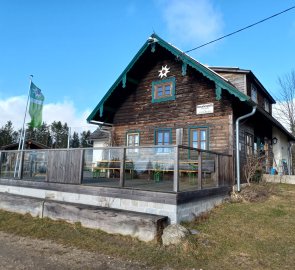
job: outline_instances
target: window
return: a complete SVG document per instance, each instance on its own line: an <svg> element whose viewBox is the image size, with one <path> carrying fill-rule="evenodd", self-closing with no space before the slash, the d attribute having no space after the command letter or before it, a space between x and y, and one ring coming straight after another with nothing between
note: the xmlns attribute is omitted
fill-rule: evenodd
<svg viewBox="0 0 295 270"><path fill-rule="evenodd" d="M175 79L174 77L164 80L152 82L152 103L165 101L171 100L175 100Z"/></svg>
<svg viewBox="0 0 295 270"><path fill-rule="evenodd" d="M257 103L257 90L255 86L253 85L251 85L251 99L255 102Z"/></svg>
<svg viewBox="0 0 295 270"><path fill-rule="evenodd" d="M190 147L206 150L207 150L208 144L208 129L206 128L191 128L190 131Z"/></svg>
<svg viewBox="0 0 295 270"><path fill-rule="evenodd" d="M248 155L252 155L253 153L253 145L254 147L253 135L247 133L245 134L246 138L246 154Z"/></svg>
<svg viewBox="0 0 295 270"><path fill-rule="evenodd" d="M127 146L133 147L138 146L139 146L139 134L138 132L130 133L132 132L128 133L127 134Z"/></svg>
<svg viewBox="0 0 295 270"><path fill-rule="evenodd" d="M160 129L155 131L155 145L170 145L172 140L171 131L171 129L166 129L160 130ZM170 148L158 148L157 151L159 153L166 153L170 151Z"/></svg>
<svg viewBox="0 0 295 270"><path fill-rule="evenodd" d="M269 113L270 111L270 106L269 102L265 97L264 102L264 107L265 111Z"/></svg>

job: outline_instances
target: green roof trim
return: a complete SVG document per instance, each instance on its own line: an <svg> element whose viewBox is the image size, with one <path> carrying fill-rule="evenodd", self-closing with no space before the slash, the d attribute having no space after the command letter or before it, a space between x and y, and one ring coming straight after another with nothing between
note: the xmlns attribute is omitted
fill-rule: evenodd
<svg viewBox="0 0 295 270"><path fill-rule="evenodd" d="M232 85L228 83L213 71L210 69L204 66L172 45L168 43L156 35L154 34L151 36L157 39L159 44L166 49L176 56L180 58L183 62L184 63L190 66L200 72L206 77L212 81L214 81L216 85L216 92L220 92L217 89L221 88L227 90L227 91L235 96L242 101L246 101L250 99L251 98L241 92L233 86Z"/></svg>
<svg viewBox="0 0 295 270"><path fill-rule="evenodd" d="M128 77L127 76L128 71L132 68L135 63L139 58L145 51L149 46L149 44L147 40L145 43L137 53L135 56L129 64L118 78L105 95L92 112L88 117L86 122L90 122L94 117L98 111L99 109L100 111L100 117L102 117L103 111L103 106L105 102L116 88L121 82L124 86L124 82L123 78L124 76Z"/></svg>
<svg viewBox="0 0 295 270"><path fill-rule="evenodd" d="M220 86L216 85L215 94L216 92L216 100L220 100L221 99L222 89Z"/></svg>
<svg viewBox="0 0 295 270"><path fill-rule="evenodd" d="M222 89L227 90L231 94L238 98L241 101L247 101L251 98L241 92L212 70L206 67L195 60L172 45L168 43L155 34L153 34L144 44L140 49L135 56L122 73L88 117L87 122L91 121L97 113L99 111L101 118L103 115L103 106L106 101L121 82L124 89L126 86L126 81L128 81L128 77L127 75L130 70L150 45L151 45L151 51L154 52L156 44L158 44L170 52L178 58L183 62L182 69L182 75L185 76L186 74L187 65L195 69L206 77L211 81L215 82L215 87L216 99L219 100L221 99ZM154 39L154 42L153 42L149 39Z"/></svg>

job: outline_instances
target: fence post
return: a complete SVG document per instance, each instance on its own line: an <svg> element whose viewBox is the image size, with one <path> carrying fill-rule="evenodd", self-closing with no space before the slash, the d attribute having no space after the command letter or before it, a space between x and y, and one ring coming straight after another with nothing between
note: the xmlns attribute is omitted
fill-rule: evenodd
<svg viewBox="0 0 295 270"><path fill-rule="evenodd" d="M216 187L219 187L220 183L219 185L219 154L216 154L215 159L215 183Z"/></svg>
<svg viewBox="0 0 295 270"><path fill-rule="evenodd" d="M82 149L80 155L80 163L79 170L80 168L79 179L79 184L82 184L83 178L84 161L84 156L85 158L84 151L86 150Z"/></svg>
<svg viewBox="0 0 295 270"><path fill-rule="evenodd" d="M173 184L173 191L175 192L179 192L179 147L178 144L175 148L174 146L174 167Z"/></svg>
<svg viewBox="0 0 295 270"><path fill-rule="evenodd" d="M125 185L125 169L126 153L126 149L125 147L123 148L122 157L120 163L120 187L124 187Z"/></svg>
<svg viewBox="0 0 295 270"><path fill-rule="evenodd" d="M202 189L202 152L200 151L198 151L198 189Z"/></svg>

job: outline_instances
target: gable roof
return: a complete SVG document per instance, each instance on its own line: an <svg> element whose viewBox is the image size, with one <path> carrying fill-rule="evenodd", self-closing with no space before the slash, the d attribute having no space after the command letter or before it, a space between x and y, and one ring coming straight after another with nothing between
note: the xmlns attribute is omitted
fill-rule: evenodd
<svg viewBox="0 0 295 270"><path fill-rule="evenodd" d="M241 101L249 101L250 97L241 92L236 88L226 79L211 69L202 64L169 43L168 43L155 34L153 34L144 44L140 49L135 56L122 73L107 92L105 95L92 112L87 119L87 123L94 119L99 111L99 117L103 117L104 105L105 103L113 92L117 89L119 84L122 83L123 88L125 88L127 79L128 73L146 50L150 48L152 53L156 46L161 46L167 50L180 60L182 61L182 70L183 74L185 74L187 66L188 65L196 70L215 83L216 99L220 101L222 90L225 90L236 97Z"/></svg>
<svg viewBox="0 0 295 270"><path fill-rule="evenodd" d="M270 94L265 88L255 75L251 70L241 69L237 67L220 67L210 66L209 68L217 72L223 72L228 73L226 72L233 73L238 73L245 74L249 74L260 88L262 91L269 99L272 104L275 104L276 102L272 96Z"/></svg>
<svg viewBox="0 0 295 270"><path fill-rule="evenodd" d="M257 108L257 112L261 114L265 117L277 128L283 133L287 136L288 140L291 141L295 142L295 138L293 134L292 134L276 119L264 110L258 107Z"/></svg>
<svg viewBox="0 0 295 270"><path fill-rule="evenodd" d="M110 134L108 132L104 131L103 131L99 128L97 128L89 137L90 140L108 140L110 136Z"/></svg>

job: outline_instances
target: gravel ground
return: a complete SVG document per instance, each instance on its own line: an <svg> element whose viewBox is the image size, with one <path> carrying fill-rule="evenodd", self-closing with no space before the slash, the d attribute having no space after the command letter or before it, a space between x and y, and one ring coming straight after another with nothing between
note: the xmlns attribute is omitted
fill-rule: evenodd
<svg viewBox="0 0 295 270"><path fill-rule="evenodd" d="M5 270L12 269L16 270L25 269L36 269L41 270L45 269L47 270L52 269L56 270L61 269L99 269L103 270L112 269L121 270L126 269L130 270L145 269L151 269L140 263L128 261L126 261L100 254L63 246L47 240L38 240L25 237L22 237L0 232L0 270Z"/></svg>

